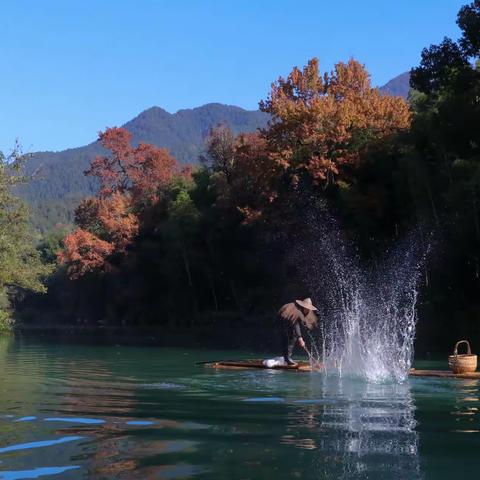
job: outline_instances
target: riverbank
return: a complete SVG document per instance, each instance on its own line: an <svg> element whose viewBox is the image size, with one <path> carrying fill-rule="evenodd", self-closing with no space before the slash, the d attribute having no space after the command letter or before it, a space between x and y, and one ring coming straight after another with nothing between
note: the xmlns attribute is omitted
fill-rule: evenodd
<svg viewBox="0 0 480 480"><path fill-rule="evenodd" d="M178 327L174 328L162 327L142 327L83 325L74 325L52 324L47 325L27 324L20 324L13 330L16 336L58 340L64 342L129 345L146 346L198 348L197 347L230 349L234 350L238 349L271 352L278 350L278 343L277 332L271 328L263 327L239 326L212 326Z"/></svg>
<svg viewBox="0 0 480 480"><path fill-rule="evenodd" d="M245 350L268 354L279 353L279 341L276 331L270 323L265 320L257 325L247 325L230 322L188 327L170 327L134 326L69 324L17 324L13 332L14 336L67 343L144 346L155 347L226 349L227 350ZM437 344L424 341L424 335L419 335L415 344L415 357L423 359L436 358L447 358L451 348L445 340Z"/></svg>

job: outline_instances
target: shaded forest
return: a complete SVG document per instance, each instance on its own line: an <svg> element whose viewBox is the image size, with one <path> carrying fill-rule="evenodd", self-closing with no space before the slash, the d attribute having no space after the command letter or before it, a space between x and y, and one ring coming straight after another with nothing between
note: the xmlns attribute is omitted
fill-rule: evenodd
<svg viewBox="0 0 480 480"><path fill-rule="evenodd" d="M260 110L271 122L252 133L233 131L223 123L212 129L197 166L187 166L168 150L148 143L138 143L125 128L109 128L98 136L102 149L85 173L87 181L99 184L99 190L79 203L74 214L75 229L54 228L44 235L38 251L45 264L56 264L55 271L45 279L48 294L28 293L22 286L13 289L17 313L24 323L46 324L54 318L56 323L90 325L154 326L164 328L185 328L233 323L245 325L262 325L283 302L309 294L307 276L313 273L292 261L290 253L298 241L307 241L307 218L325 208L337 218L345 239L358 246L358 256L369 263L419 224L435 232L436 243L422 276L418 336L425 348L449 346L452 338L478 336L480 257L480 0L475 1L459 10L457 21L462 33L458 40L446 39L423 50L420 65L410 71L411 92L408 101L398 96L384 95L371 86L368 73L358 61L339 62L331 72L322 73L317 58L273 83L269 96L260 103ZM315 248L313 241L304 250Z"/></svg>

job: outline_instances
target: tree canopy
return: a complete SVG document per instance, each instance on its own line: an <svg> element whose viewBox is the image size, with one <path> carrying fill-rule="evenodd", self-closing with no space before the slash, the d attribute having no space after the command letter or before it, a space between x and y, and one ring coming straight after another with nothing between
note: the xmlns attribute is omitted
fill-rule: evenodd
<svg viewBox="0 0 480 480"><path fill-rule="evenodd" d="M50 266L43 263L40 254L35 247L34 238L30 227L28 210L26 204L13 194L13 190L16 186L23 183L27 180L23 172L25 157L17 146L7 158L0 152L0 327L4 326L6 320L11 314L10 309L11 303L22 291L46 292L43 280L51 271Z"/></svg>

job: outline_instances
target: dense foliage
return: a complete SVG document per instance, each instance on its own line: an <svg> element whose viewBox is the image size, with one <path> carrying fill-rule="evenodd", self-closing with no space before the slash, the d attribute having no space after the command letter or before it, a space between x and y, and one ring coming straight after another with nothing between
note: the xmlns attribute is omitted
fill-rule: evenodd
<svg viewBox="0 0 480 480"><path fill-rule="evenodd" d="M28 173L32 175L32 180L18 189L21 197L28 201L31 209L33 226L42 233L47 232L57 224L72 224L74 220L74 209L85 196L95 195L98 187L94 177L82 175L95 157L105 153L98 141L83 147L57 152L39 152L32 154L27 166ZM132 134L132 141L136 145L141 142L168 148L172 155L182 164L195 163L199 154L203 153L204 139L210 129L219 123L228 123L235 133L250 131L266 125L268 116L258 111L247 111L237 107L218 104L208 104L198 108L186 110L171 114L158 107L152 107L125 124L124 128Z"/></svg>
<svg viewBox="0 0 480 480"><path fill-rule="evenodd" d="M245 323L257 321L258 315L272 312L282 301L309 293L307 277L316 273L293 261L291 253L300 240L306 257L313 247L307 219L326 206L339 220L343 235L356 243L359 257L370 261L420 223L435 231L437 239L430 262L425 267L420 306L420 336L424 342L437 343L473 333L480 308L477 292L480 285L480 42L479 38L480 0L461 8L457 20L463 36L457 41L449 39L423 50L421 64L412 70L409 102L397 96L386 95L371 87L368 73L358 61L339 62L332 71L321 75L317 58L273 83L269 96L259 106L270 123L248 134L221 124L212 129L205 146L199 149L201 165L183 169L168 151L150 144L136 142L126 129L108 129L99 136L103 147L87 172L87 178L94 178L100 188L76 208L75 229L60 242L61 233L51 233L41 248L46 260L57 250L61 266L50 282L50 296L31 299L27 306L52 313L66 322L76 321L165 326L198 325L226 318L227 312Z"/></svg>
<svg viewBox="0 0 480 480"><path fill-rule="evenodd" d="M441 242L437 254L442 258L442 262L434 262L427 300L431 318L437 315L436 332L467 335L478 329L480 273L480 224L479 213L480 191L480 27L480 1L476 0L459 11L457 22L462 32L461 38L457 42L445 37L442 43L423 50L421 64L411 72L411 85L416 90L412 99L414 118L410 139L411 156L410 163L415 170L417 184L415 194L418 213L432 220L437 226Z"/></svg>
<svg viewBox="0 0 480 480"><path fill-rule="evenodd" d="M368 158L392 143L411 124L408 106L404 99L382 95L370 85L368 74L358 62L339 63L331 74L320 75L317 59L313 59L302 71L295 68L288 77L273 84L271 94L260 108L273 119L268 127L256 132L236 134L223 124L213 129L207 141L201 167L182 169L165 149L141 143L135 146L126 129L108 129L98 139L109 154L96 157L86 174L98 178L98 194L81 202L75 213L76 230L66 236L58 258L72 281L67 280L59 273L51 289L51 297L63 304L59 309L66 317L127 323L146 322L157 324L190 324L204 321L204 316L216 311L244 313L270 309L288 291L296 290L299 296L305 288L303 279L295 277L284 259L287 247L286 238L301 226L302 217L294 212L304 207L307 196L340 198L338 191L353 188L354 178L363 169ZM95 289L84 306L78 298ZM62 295L53 294L61 283Z"/></svg>
<svg viewBox="0 0 480 480"><path fill-rule="evenodd" d="M28 220L27 206L12 193L13 188L26 180L22 172L24 158L17 146L7 158L0 152L0 330L8 329L12 324L12 318L11 306L21 293L28 291L46 292L42 280L51 270L49 266L43 263L40 254L36 249Z"/></svg>

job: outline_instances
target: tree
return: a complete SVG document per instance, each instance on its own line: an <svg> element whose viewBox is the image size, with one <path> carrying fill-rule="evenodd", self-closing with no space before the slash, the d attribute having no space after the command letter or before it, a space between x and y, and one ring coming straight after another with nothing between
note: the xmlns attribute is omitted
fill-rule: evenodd
<svg viewBox="0 0 480 480"><path fill-rule="evenodd" d="M233 171L235 164L235 138L230 128L226 125L219 125L212 129L206 140L206 144L207 156L201 156L200 159L203 163L208 164L214 172L218 172L222 174L227 184L230 185L233 179Z"/></svg>
<svg viewBox="0 0 480 480"><path fill-rule="evenodd" d="M480 55L480 0L475 0L471 4L463 6L459 11L457 17L457 23L462 33L461 37L457 43L446 36L440 45L432 45L422 51L420 65L411 70L411 87L423 93L435 96L442 92L448 94L452 89L459 92L471 90L477 84L480 73L474 64Z"/></svg>
<svg viewBox="0 0 480 480"><path fill-rule="evenodd" d="M121 193L129 192L136 203L156 200L159 189L167 185L179 170L178 164L165 148L160 148L153 145L141 143L136 147L131 146L131 135L125 128L110 128L99 134L99 142L112 153L107 156L98 156L92 163L89 169L84 173L88 176L98 177L100 184L99 197L107 197L116 192Z"/></svg>
<svg viewBox="0 0 480 480"><path fill-rule="evenodd" d="M443 251L441 266L432 265L436 275L430 274L430 291L425 295L434 311L428 314L438 317L441 322L437 330L447 331L453 336L465 335L464 327L479 315L480 307L477 299L480 275L480 128L480 70L478 62L480 31L480 2L477 0L459 9L457 23L461 30L461 38L457 41L446 38L438 45L432 45L423 51L420 65L411 71L411 87L416 90L411 100L414 117L409 138L407 161L419 175L409 175L409 179L415 197L430 208L424 208L426 218L433 217L437 226L441 230ZM463 317L467 320L463 326L459 321L452 322L453 314L456 318Z"/></svg>
<svg viewBox="0 0 480 480"><path fill-rule="evenodd" d="M408 128L410 123L410 114L407 103L399 97L382 96L377 89L371 87L368 74L362 65L353 60L336 64L333 72L320 75L318 59L314 58L301 70L295 67L286 79L281 78L273 84L269 98L265 101L260 102L260 109L272 115L272 121L263 134L267 142L271 159L287 173L292 182L297 182L302 173L306 173L317 183L332 181L334 177L342 174L342 166L358 163L362 153L371 143L380 141L391 135Z"/></svg>
<svg viewBox="0 0 480 480"><path fill-rule="evenodd" d="M26 179L22 172L25 158L18 147L7 157L0 153L0 326L4 325L10 314L11 301L22 291L46 292L43 280L51 271L51 265L43 263L40 254L35 247L34 239L30 228L28 211L26 205L12 193L12 189L18 185L24 183Z"/></svg>
<svg viewBox="0 0 480 480"><path fill-rule="evenodd" d="M79 278L88 273L94 272L105 271L109 269L108 259L112 254L114 250L114 245L79 227L72 233L66 236L63 241L64 247L58 254L58 261L68 265L68 272L70 279L74 280Z"/></svg>
<svg viewBox="0 0 480 480"><path fill-rule="evenodd" d="M271 203L276 196L276 182L281 174L279 167L272 161L266 149L267 143L265 139L259 132L249 133L243 133L235 137L228 126L221 125L211 130L206 140L207 155L201 158L202 162L207 165L211 175L210 179L214 185L217 197L216 206L228 209L233 207L250 220L260 211L262 205Z"/></svg>
<svg viewBox="0 0 480 480"><path fill-rule="evenodd" d="M122 194L116 191L107 198L93 199L86 199L81 203L76 212L76 217L78 228L73 232L67 235L64 240L64 248L59 252L58 259L60 263L67 264L70 277L76 279L89 272L110 270L111 266L109 259L113 253L123 254L139 231L139 220L132 212L131 197L127 194Z"/></svg>
<svg viewBox="0 0 480 480"><path fill-rule="evenodd" d="M181 188L178 192L168 208L168 213L167 234L181 255L189 288L192 296L195 314L198 310L198 301L195 289L192 273L189 250L196 237L196 230L198 229L199 213L188 192L185 188Z"/></svg>
<svg viewBox="0 0 480 480"><path fill-rule="evenodd" d="M110 270L112 266L111 260L114 255L122 255L139 232L141 216L145 213L145 208L158 203L162 190L166 188L175 176L182 173L175 159L168 154L167 150L143 143L135 147L131 146L131 134L123 128L111 128L100 134L99 138L103 146L111 151L111 155L97 157L85 174L97 177L100 182L100 188L96 197L83 200L75 211L75 221L78 228L64 238L64 249L58 253L58 261L67 265L70 277L75 280L89 272Z"/></svg>
<svg viewBox="0 0 480 480"><path fill-rule="evenodd" d="M457 19L457 23L462 32L462 36L459 42L460 45L465 54L471 57L480 57L480 0L474 0L471 4L463 6L458 13Z"/></svg>
<svg viewBox="0 0 480 480"><path fill-rule="evenodd" d="M439 91L453 81L458 81L469 68L469 64L468 59L461 47L446 36L440 45L432 45L428 48L423 49L421 56L421 65L411 70L411 86L415 89L423 93L428 94L439 93Z"/></svg>

